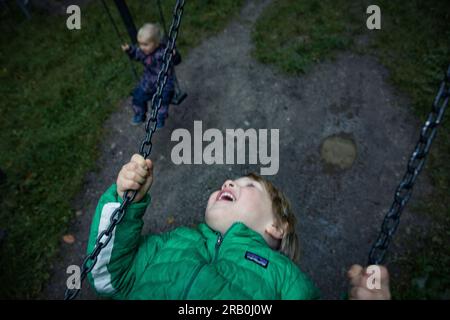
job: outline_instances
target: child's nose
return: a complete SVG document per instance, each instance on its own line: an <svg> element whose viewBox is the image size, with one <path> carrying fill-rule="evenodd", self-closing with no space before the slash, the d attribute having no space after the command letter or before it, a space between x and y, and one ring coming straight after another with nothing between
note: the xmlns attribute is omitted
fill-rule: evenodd
<svg viewBox="0 0 450 320"><path fill-rule="evenodd" d="M235 185L233 181L231 180L226 180L222 186L222 190L227 187L233 188Z"/></svg>

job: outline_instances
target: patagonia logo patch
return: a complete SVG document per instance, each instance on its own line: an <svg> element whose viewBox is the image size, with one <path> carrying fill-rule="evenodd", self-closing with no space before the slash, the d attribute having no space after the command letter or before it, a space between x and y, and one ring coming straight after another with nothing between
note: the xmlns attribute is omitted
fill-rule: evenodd
<svg viewBox="0 0 450 320"><path fill-rule="evenodd" d="M245 254L245 258L265 268L267 268L269 261L266 259L256 254L255 254L248 251Z"/></svg>

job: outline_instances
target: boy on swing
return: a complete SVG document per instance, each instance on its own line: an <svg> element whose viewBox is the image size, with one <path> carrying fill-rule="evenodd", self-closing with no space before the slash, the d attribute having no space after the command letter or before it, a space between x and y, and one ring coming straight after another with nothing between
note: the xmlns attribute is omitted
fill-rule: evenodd
<svg viewBox="0 0 450 320"><path fill-rule="evenodd" d="M163 57L166 45L162 38L161 30L157 24L146 23L140 28L137 35L138 46L125 44L121 46L123 51L127 53L131 59L141 62L144 66L144 72L137 87L133 91L132 107L134 112L134 116L131 123L134 125L138 125L146 121L147 104L152 98L155 92L158 75L162 67ZM157 116L157 129L162 128L168 115L169 105L174 94L174 82L173 69L171 68L169 72L167 82L162 94L162 103ZM181 61L180 55L175 51L172 59L173 65L178 65Z"/></svg>
<svg viewBox="0 0 450 320"><path fill-rule="evenodd" d="M121 202L125 190L136 190L137 194L122 221L116 228L110 243L100 252L96 265L88 276L90 283L99 295L120 299L294 299L315 299L319 297L318 291L309 278L295 264L299 252L295 224L296 219L286 198L272 183L255 174L225 181L219 189L210 195L205 212L205 221L196 228L179 227L169 232L142 236L141 231L143 224L142 218L151 199L147 193L153 182L153 162L136 153L120 171L117 180L100 198L91 227L88 252L93 250L97 236L108 227L111 215ZM348 272L350 282L349 299L390 299L388 270L381 266L381 288L369 290L367 286L368 276L362 266L354 265Z"/></svg>

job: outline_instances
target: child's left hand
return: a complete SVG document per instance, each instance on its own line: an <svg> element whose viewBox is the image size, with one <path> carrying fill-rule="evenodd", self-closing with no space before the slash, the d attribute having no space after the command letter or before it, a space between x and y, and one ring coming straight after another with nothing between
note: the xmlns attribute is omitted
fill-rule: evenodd
<svg viewBox="0 0 450 320"><path fill-rule="evenodd" d="M389 287L389 275L387 269L383 266L376 266L380 268L379 278L378 281L379 285L379 289L373 288L369 288L368 284L373 280L368 278L376 276L367 273L367 268L364 268L359 265L353 265L348 272L347 275L350 281L349 295L349 299L354 300L391 300L391 295Z"/></svg>

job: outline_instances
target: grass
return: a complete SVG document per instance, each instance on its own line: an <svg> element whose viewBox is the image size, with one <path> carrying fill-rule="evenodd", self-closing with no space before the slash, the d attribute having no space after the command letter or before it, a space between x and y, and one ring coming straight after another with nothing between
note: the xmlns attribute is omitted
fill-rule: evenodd
<svg viewBox="0 0 450 320"><path fill-rule="evenodd" d="M305 72L311 65L324 59L332 57L336 50L348 49L353 44L353 36L358 30L358 16L347 14L350 9L354 10L360 7L359 3L353 4L347 0L283 0L274 2L265 10L257 21L253 35L254 47L253 56L261 62L273 64L281 70L291 74L299 74ZM335 8L343 8L338 10Z"/></svg>
<svg viewBox="0 0 450 320"><path fill-rule="evenodd" d="M450 61L450 2L443 0L422 1L424 0L398 1L380 0L376 3L381 9L382 20L381 30L373 31L367 30L365 22L367 5L373 4L363 0L357 1L279 0L268 6L257 22L253 35L255 46L253 54L255 58L264 63L269 63L289 74L301 74L315 63L334 57L337 52L348 50L377 56L390 72L390 80L394 86L411 98L413 112L423 121L431 109L431 105L439 84ZM401 266L403 276L393 287L394 296L401 299L450 299L450 274L448 273L450 264L450 192L450 120L447 114L435 140L424 173L430 175L434 189L433 195L414 209L432 218L433 222L428 235L420 239L413 239L420 245L418 250L408 253L398 262ZM368 36L369 45L363 49L355 45L356 36Z"/></svg>
<svg viewBox="0 0 450 320"><path fill-rule="evenodd" d="M0 93L1 97L0 118L0 168L7 174L7 182L0 187L0 227L8 233L0 248L0 298L37 298L49 277L49 268L59 248L61 236L67 231L68 224L75 215L70 201L83 187L84 176L90 170L96 169L95 165L103 135L102 125L121 99L128 95L134 84L125 55L121 52L119 41L99 1L94 1L82 10L82 30L70 32L65 26L65 18L34 12L32 20L24 21L18 13L3 14L0 23ZM187 2L178 41L178 48L183 55L206 37L220 31L241 6L242 0L221 1L198 0ZM129 1L129 5L137 26L146 21L158 21L153 1ZM167 21L174 5L173 1L162 1ZM111 9L125 39L126 33L112 4L109 0Z"/></svg>

